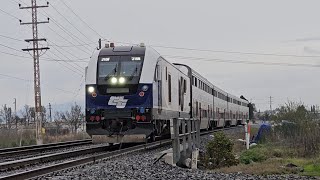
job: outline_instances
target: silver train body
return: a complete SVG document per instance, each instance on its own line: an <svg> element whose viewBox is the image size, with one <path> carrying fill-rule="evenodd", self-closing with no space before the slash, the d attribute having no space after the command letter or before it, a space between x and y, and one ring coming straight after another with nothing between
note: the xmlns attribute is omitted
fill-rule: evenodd
<svg viewBox="0 0 320 180"><path fill-rule="evenodd" d="M167 136L170 132L170 120L181 117L188 118L196 118L200 120L201 124L201 129L206 129L243 124L249 117L248 101L227 93L214 85L205 78L188 66L183 64L172 64L164 58L151 47L137 46L118 46L101 49L93 55L86 70L86 126L88 134L96 138L110 143L125 142L143 142L149 139L153 140L157 136Z"/></svg>

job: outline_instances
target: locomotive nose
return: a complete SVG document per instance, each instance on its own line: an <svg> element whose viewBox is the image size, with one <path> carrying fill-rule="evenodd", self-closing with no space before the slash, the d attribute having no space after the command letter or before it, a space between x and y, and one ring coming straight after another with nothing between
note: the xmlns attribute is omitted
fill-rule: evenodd
<svg viewBox="0 0 320 180"><path fill-rule="evenodd" d="M110 120L109 124L110 122L110 127L113 129L117 129L121 127L123 123L118 120L114 119L115 120Z"/></svg>
<svg viewBox="0 0 320 180"><path fill-rule="evenodd" d="M109 119L105 120L107 121L107 126L104 126L104 129L106 129L112 132L124 132L128 130L129 128L128 125L130 125L129 120L130 119ZM130 129L134 129L134 127L133 125Z"/></svg>

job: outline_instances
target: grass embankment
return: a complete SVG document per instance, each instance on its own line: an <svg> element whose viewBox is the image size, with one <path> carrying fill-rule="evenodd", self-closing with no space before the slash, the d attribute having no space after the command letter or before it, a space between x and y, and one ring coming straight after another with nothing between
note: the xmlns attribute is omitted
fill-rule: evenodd
<svg viewBox="0 0 320 180"><path fill-rule="evenodd" d="M299 153L300 151L294 148L291 148L278 142L264 142L256 146L252 147L248 150L245 149L245 145L241 142L238 141L238 139L243 139L245 133L241 132L242 133L227 135L234 143L234 151L235 155L239 160L239 164L235 166L227 167L222 168L213 170L216 172L233 173L240 172L250 174L264 175L279 174L297 174L307 176L320 176L320 156L315 156L315 155L308 157L302 157ZM250 134L255 134L258 130L257 128L253 128ZM290 164L294 164L298 167L285 167Z"/></svg>
<svg viewBox="0 0 320 180"><path fill-rule="evenodd" d="M72 133L64 135L52 136L46 135L48 136L44 136L44 143L52 143L63 142L77 140L89 139L90 137L87 133L83 132L84 133Z"/></svg>
<svg viewBox="0 0 320 180"><path fill-rule="evenodd" d="M20 142L22 146L31 145L35 145L36 143L35 135L33 131L31 130L25 130L25 131L21 133L14 130L8 131L10 130L1 130L0 133L0 148L4 148L15 147L20 146Z"/></svg>
<svg viewBox="0 0 320 180"><path fill-rule="evenodd" d="M36 139L34 130L25 130L22 132L18 132L14 130L9 131L7 130L1 130L0 133L0 148L6 148L15 147L32 145L36 145ZM86 133L81 133L71 134L70 132L70 134L54 136L46 135L43 136L43 142L44 144L51 143L62 142L76 140L78 140L87 139L91 137Z"/></svg>

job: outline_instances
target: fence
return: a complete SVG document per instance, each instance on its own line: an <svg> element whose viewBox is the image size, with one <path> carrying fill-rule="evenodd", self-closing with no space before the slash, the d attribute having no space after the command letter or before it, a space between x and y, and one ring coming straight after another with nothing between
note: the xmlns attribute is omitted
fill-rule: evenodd
<svg viewBox="0 0 320 180"><path fill-rule="evenodd" d="M182 139L182 157L187 158L187 156L191 155L198 147L199 149L200 141L200 121L195 119L180 118L176 118L170 121L171 131L171 136L173 148L173 163L175 164L179 161L181 161L180 139ZM183 161L185 160L184 158Z"/></svg>

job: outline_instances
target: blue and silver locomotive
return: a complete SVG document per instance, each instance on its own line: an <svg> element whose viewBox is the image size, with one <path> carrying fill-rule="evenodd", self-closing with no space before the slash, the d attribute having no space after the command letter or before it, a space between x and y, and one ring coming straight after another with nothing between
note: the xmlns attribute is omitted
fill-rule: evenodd
<svg viewBox="0 0 320 180"><path fill-rule="evenodd" d="M223 91L204 78L187 65L170 63L151 47L141 46L108 46L98 51L92 56L86 71L86 131L95 139L99 139L105 142L113 143L124 142L145 142L147 139L154 140L156 136L164 136L170 134L170 120L181 117L188 118L198 118L201 122L200 129L206 129L228 125L235 125L243 123L248 117L248 103L245 99L238 98Z"/></svg>

